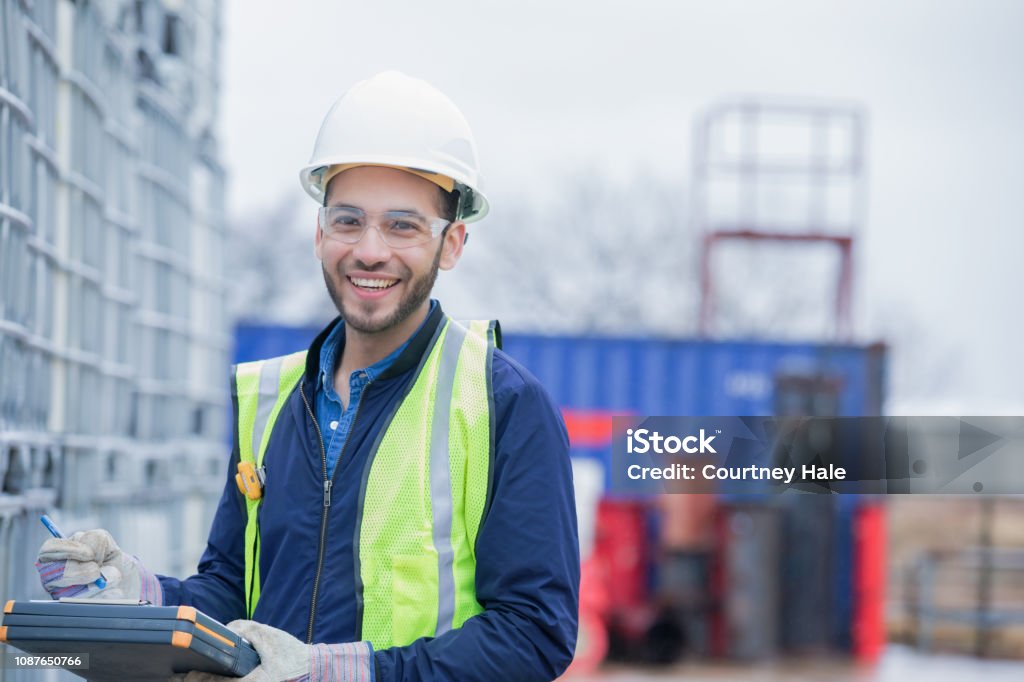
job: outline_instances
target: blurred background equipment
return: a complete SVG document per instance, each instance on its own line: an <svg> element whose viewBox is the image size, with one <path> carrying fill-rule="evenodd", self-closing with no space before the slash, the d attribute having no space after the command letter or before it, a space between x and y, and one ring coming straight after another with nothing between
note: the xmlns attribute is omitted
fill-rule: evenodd
<svg viewBox="0 0 1024 682"><path fill-rule="evenodd" d="M942 497L922 499L916 496L898 496L889 503L893 539L890 562L891 590L887 619L889 640L912 645L926 652L950 651L987 658L1024 658L1024 526L1019 522L1024 510L1024 500L1019 496Z"/></svg>
<svg viewBox="0 0 1024 682"><path fill-rule="evenodd" d="M852 332L851 307L854 242L865 216L865 116L859 105L789 98L741 97L711 105L694 125L691 185L691 219L696 234L702 235L700 327L701 334L749 335L850 339ZM832 315L822 315L821 301L805 300L816 292L832 296Z"/></svg>
<svg viewBox="0 0 1024 682"><path fill-rule="evenodd" d="M102 525L158 572L191 573L202 548L223 479L229 322L223 314L224 182L216 132L219 113L220 3L210 0L141 0L133 2L73 2L69 0L3 1L0 62L0 529L0 594L21 598L43 596L27 553L46 537L37 517L52 508L65 533ZM0 679L11 680L26 672L5 669Z"/></svg>

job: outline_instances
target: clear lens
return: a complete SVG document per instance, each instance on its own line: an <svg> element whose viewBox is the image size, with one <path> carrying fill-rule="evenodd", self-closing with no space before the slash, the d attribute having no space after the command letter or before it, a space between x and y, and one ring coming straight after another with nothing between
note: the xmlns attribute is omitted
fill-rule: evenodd
<svg viewBox="0 0 1024 682"><path fill-rule="evenodd" d="M371 224L376 228L386 244L394 248L403 248L425 243L438 235L451 222L440 218L422 216L414 213L400 212L388 212L380 214L367 214L356 208L332 206L320 208L320 226L326 236L351 244L357 243Z"/></svg>

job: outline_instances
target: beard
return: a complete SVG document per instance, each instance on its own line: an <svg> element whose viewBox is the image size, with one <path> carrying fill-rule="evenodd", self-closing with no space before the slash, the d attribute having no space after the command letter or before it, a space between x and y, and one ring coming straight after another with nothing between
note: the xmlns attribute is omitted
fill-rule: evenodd
<svg viewBox="0 0 1024 682"><path fill-rule="evenodd" d="M400 325L414 313L428 300L438 275L442 246L438 248L429 271L418 278L412 278L408 268L401 275L401 279L406 283L407 291L391 312L380 319L374 319L374 314L377 310L377 303L369 301L351 306L346 305L339 290L340 285L335 282L325 267L322 266L325 283L329 294L336 308L346 325L355 330L365 334L374 334L386 331ZM371 267L361 269L371 271ZM339 276L345 278L340 272L339 267Z"/></svg>

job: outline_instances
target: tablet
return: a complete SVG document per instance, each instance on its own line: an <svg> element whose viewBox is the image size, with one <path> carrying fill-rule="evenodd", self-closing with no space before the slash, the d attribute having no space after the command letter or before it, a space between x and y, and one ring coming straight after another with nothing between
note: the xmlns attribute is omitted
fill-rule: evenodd
<svg viewBox="0 0 1024 682"><path fill-rule="evenodd" d="M87 654L88 667L67 669L89 681L108 682L131 680L165 682L171 675L195 670L236 677L244 676L259 664L259 656L247 641L217 621L190 606L154 606L135 603L106 603L102 600L22 601L11 600L6 603L0 623L0 641L30 654L46 655L67 654Z"/></svg>

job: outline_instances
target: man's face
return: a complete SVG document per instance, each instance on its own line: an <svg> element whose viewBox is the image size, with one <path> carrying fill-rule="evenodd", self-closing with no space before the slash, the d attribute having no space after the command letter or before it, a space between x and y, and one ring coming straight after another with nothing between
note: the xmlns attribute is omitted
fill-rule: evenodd
<svg viewBox="0 0 1024 682"><path fill-rule="evenodd" d="M369 227L356 244L348 244L327 236L318 228L316 238L316 253L322 264L324 278L333 302L350 329L366 334L377 334L396 329L411 334L421 318L416 313L426 313L430 294L439 269L452 269L460 256L465 230L464 222L455 222L444 235L417 246L398 249L388 246L375 228ZM326 206L345 205L359 208L370 215L390 211L412 211L425 216L439 216L439 191L436 185L415 175L391 168L366 166L349 169L339 174L329 182Z"/></svg>

